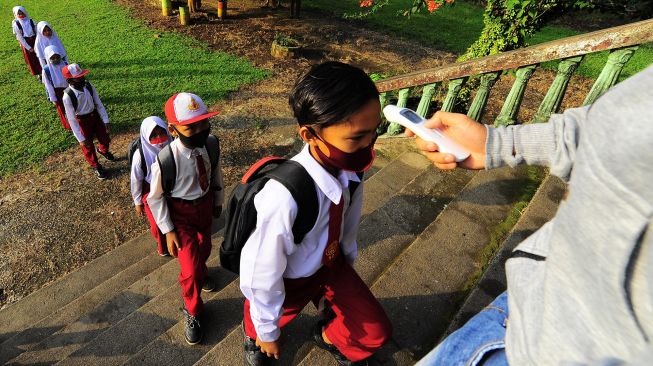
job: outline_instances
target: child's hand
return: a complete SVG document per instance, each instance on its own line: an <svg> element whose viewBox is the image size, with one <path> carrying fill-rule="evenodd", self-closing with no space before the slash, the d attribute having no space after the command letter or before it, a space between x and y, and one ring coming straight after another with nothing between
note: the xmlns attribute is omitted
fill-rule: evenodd
<svg viewBox="0 0 653 366"><path fill-rule="evenodd" d="M215 218L219 218L221 214L222 210L222 205L217 205L213 207L213 217Z"/></svg>
<svg viewBox="0 0 653 366"><path fill-rule="evenodd" d="M260 347L261 348L261 352L266 354L269 357L274 357L275 359L279 359L280 355L280 346L278 341L266 342L261 341L257 336L256 343L256 345Z"/></svg>
<svg viewBox="0 0 653 366"><path fill-rule="evenodd" d="M144 214L143 207L142 203L141 205L135 205L135 211L137 216L143 216Z"/></svg>
<svg viewBox="0 0 653 366"><path fill-rule="evenodd" d="M416 142L417 146L429 160L433 161L436 166L441 169L446 170L454 169L458 166L468 169L483 169L485 166L485 144L487 136L487 132L485 126L462 114L437 111L430 119L425 122L425 127L432 128L441 128L448 137L471 153L467 159L457 164L453 155L439 152L437 144L425 141L417 136ZM406 130L407 136L413 136L412 131Z"/></svg>
<svg viewBox="0 0 653 366"><path fill-rule="evenodd" d="M173 256L173 257L177 257L177 250L182 248L181 244L177 235L175 231L174 230L165 234L166 238L167 246L169 254Z"/></svg>

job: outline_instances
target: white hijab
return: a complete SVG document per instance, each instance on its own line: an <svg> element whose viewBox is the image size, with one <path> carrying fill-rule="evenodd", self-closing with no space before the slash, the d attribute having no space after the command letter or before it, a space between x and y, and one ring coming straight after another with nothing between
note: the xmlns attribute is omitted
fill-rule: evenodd
<svg viewBox="0 0 653 366"><path fill-rule="evenodd" d="M53 55L57 54L61 56L61 51L55 46L52 45L45 48L45 55L50 76L52 80L53 87L62 87L68 85L67 80L63 77L62 68L67 64L62 58L62 62L58 65L52 64L50 59Z"/></svg>
<svg viewBox="0 0 653 366"><path fill-rule="evenodd" d="M166 132L171 143L172 139L167 129L166 123L160 117L152 116L144 119L141 125L140 132L140 137L143 154L147 170L147 174L144 181L151 182L151 166L156 160L156 158L160 150L157 146L152 145L149 140L151 134L156 126L163 128Z"/></svg>
<svg viewBox="0 0 653 366"><path fill-rule="evenodd" d="M37 55L41 59L48 59L44 51L49 46L56 46L59 50L58 54L65 60L67 56L66 50L59 38L57 34L48 22L40 21L37 25L37 32L36 39L34 47ZM52 36L49 38L43 35L43 31L47 26L52 32Z"/></svg>
<svg viewBox="0 0 653 366"><path fill-rule="evenodd" d="M29 15L28 14L24 7L20 6L14 6L13 11L14 17L16 21L20 22L23 30L23 37L30 37L36 34L35 30L32 28ZM18 18L18 11L21 11L25 14L25 18L21 19Z"/></svg>

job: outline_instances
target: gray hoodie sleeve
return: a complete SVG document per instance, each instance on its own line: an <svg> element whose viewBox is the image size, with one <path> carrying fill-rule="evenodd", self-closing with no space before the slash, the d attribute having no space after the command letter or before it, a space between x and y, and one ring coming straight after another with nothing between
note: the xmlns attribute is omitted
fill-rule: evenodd
<svg viewBox="0 0 653 366"><path fill-rule="evenodd" d="M494 128L487 125L486 156L486 169L496 168L505 165L514 166L522 164L546 166L550 168L550 173L568 181L572 169L582 126L585 122L589 106L579 108L569 109L562 114L552 115L548 123L522 125Z"/></svg>

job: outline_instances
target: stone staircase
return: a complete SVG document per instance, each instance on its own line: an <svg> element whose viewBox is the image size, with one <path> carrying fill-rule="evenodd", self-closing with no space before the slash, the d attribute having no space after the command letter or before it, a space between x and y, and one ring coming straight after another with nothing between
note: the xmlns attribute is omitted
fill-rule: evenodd
<svg viewBox="0 0 653 366"><path fill-rule="evenodd" d="M379 142L380 158L366 181L364 209L359 238L360 254L356 269L382 303L395 325L395 337L375 359L380 363L411 364L432 347L446 328L483 265L477 254L491 242L494 227L505 219L520 195L528 174L526 169L502 169L479 173L461 170L450 172L438 171L404 139L384 139ZM148 232L0 311L0 362L12 365L235 365L242 364L242 298L236 276L218 266L217 254L224 222L221 218L215 223L213 240L214 249L209 260L210 274L217 282L217 291L203 295L208 316L204 342L197 346L188 346L183 339L180 288L177 282L178 265L176 261L159 257ZM284 331L285 343L283 357L279 364L323 365L333 363L329 355L314 348L310 340L310 328L318 319L311 305Z"/></svg>

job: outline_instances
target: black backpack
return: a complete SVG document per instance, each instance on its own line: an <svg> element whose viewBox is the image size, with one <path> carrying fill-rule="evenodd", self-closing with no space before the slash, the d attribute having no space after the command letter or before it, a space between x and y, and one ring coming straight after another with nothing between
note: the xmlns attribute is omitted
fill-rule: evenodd
<svg viewBox="0 0 653 366"><path fill-rule="evenodd" d="M17 20L15 20L15 22L18 28L21 32L24 38L24 31L21 23ZM30 24L35 35L36 35L37 31L37 29L35 25L33 20L30 17Z"/></svg>
<svg viewBox="0 0 653 366"><path fill-rule="evenodd" d="M164 196L169 197L174 189L177 174L175 161L170 144L169 144L159 152L157 161L160 167L163 192ZM220 152L219 139L213 135L208 135L205 145L209 158L212 172L216 170L219 160ZM212 173L209 182L209 187L212 187ZM218 187L220 191L223 187Z"/></svg>
<svg viewBox="0 0 653 366"><path fill-rule="evenodd" d="M134 154L138 151L140 155L141 160L140 167L142 172L144 176L147 175L147 169L145 160L144 155L142 149L142 145L141 141L140 136L131 141L128 147L128 156L129 166L131 170L131 168Z"/></svg>
<svg viewBox="0 0 653 366"><path fill-rule="evenodd" d="M78 106L78 100L75 94L72 90L70 86L64 90L64 93L69 97L75 111L76 113ZM88 90L92 98L94 96L93 89L90 84L90 83L87 79L84 87Z"/></svg>
<svg viewBox="0 0 653 366"><path fill-rule="evenodd" d="M226 218L224 238L220 248L220 261L222 267L239 275L241 252L247 240L256 226L257 214L254 202L254 198L258 192L262 190L269 179L274 179L283 185L290 192L298 207L298 212L292 230L295 244L299 245L303 240L305 236L314 226L317 219L319 207L316 188L312 178L302 165L297 162L278 157L268 157L259 161L251 167L243 177L240 184L232 191L226 206ZM359 183L351 181L349 185L350 197L352 197Z"/></svg>

